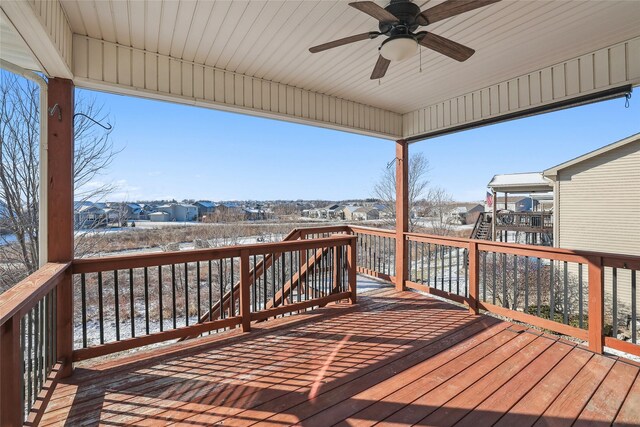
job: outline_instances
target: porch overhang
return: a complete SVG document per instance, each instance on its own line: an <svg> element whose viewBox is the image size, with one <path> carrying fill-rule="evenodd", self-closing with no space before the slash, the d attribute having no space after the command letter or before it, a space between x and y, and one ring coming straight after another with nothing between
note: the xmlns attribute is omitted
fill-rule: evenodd
<svg viewBox="0 0 640 427"><path fill-rule="evenodd" d="M375 29L377 21L348 6L347 1L301 1L171 2L137 1L125 3L112 0L3 1L1 10L25 43L39 70L52 77L71 78L78 87L226 110L391 139L414 140L544 110L544 106L564 105L593 99L616 88L640 85L640 8L633 2L504 1L430 25L428 30L475 48L476 54L463 64L427 50L404 62L391 65L388 75L380 81L368 79L378 53L376 41L365 41L318 54L309 53L308 46L345 36ZM415 1L423 10L439 1Z"/></svg>
<svg viewBox="0 0 640 427"><path fill-rule="evenodd" d="M547 193L553 190L553 183L539 172L525 173L503 174L495 175L487 186L495 193L523 194L538 193Z"/></svg>

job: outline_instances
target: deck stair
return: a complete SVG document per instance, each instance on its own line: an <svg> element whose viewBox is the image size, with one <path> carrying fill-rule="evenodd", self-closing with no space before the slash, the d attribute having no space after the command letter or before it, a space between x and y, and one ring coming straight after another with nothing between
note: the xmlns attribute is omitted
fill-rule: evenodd
<svg viewBox="0 0 640 427"><path fill-rule="evenodd" d="M316 264L321 265L322 260L330 256L330 251L324 248L316 251L301 267L300 271L295 273L293 276L275 296L268 301L265 308L274 308L279 306L286 302L298 286L302 287L308 272L315 268ZM222 296L221 300L217 302L206 312L199 318L199 323L208 321L221 319L221 314L227 311L233 306L239 306L240 288L240 283L238 280L232 288L232 291L229 291ZM256 266L250 270L250 276L258 279L262 277L265 271L281 258L282 254L277 254L274 256L270 254L265 257L265 259L256 264ZM298 240L304 237L300 230L294 230L282 239L286 241ZM198 337L194 335L179 339L179 341ZM315 294L321 293L321 290L313 290ZM312 291L307 287L306 291L310 292Z"/></svg>
<svg viewBox="0 0 640 427"><path fill-rule="evenodd" d="M471 239L486 240L492 240L492 225L491 218L488 212L481 212L475 224L470 237Z"/></svg>

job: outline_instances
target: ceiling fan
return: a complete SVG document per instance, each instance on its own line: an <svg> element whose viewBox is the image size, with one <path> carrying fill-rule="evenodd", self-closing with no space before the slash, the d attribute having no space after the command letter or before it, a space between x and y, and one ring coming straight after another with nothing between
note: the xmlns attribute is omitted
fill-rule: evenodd
<svg viewBox="0 0 640 427"><path fill-rule="evenodd" d="M376 38L381 35L388 37L382 43L379 49L380 54L370 78L380 80L386 73L391 61L401 61L407 59L415 54L421 46L428 48L461 62L466 60L474 54L474 50L451 40L426 31L414 32L421 26L425 26L444 19L500 1L501 0L447 0L422 12L419 7L410 0L391 0L390 4L384 8L372 1L361 1L349 3L349 5L373 17L379 21L379 31L373 31L347 37L312 47L308 51L315 53L359 41Z"/></svg>

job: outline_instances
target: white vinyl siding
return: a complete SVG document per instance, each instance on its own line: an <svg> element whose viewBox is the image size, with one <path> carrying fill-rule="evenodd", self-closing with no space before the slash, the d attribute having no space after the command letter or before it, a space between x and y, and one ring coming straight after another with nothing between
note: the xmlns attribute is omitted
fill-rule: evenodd
<svg viewBox="0 0 640 427"><path fill-rule="evenodd" d="M558 172L557 201L557 216L556 245L563 248L640 256L640 138L625 145L563 169ZM624 304L629 304L631 297L629 271L620 270L618 280L618 300ZM610 301L612 279L610 268L605 273L605 290Z"/></svg>

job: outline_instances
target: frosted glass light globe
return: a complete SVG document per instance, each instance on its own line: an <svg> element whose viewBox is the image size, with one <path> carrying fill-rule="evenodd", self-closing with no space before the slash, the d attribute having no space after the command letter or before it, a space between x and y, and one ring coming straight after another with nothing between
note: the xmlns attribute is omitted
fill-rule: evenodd
<svg viewBox="0 0 640 427"><path fill-rule="evenodd" d="M418 49L418 43L411 37L399 37L386 40L382 45L380 49L380 54L386 59L392 61L402 61L411 57L417 53Z"/></svg>

